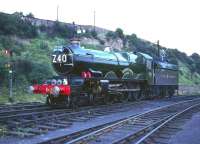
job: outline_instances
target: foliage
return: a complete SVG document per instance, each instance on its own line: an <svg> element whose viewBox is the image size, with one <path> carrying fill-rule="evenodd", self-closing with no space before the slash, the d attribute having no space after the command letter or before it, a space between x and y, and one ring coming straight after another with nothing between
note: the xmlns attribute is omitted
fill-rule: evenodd
<svg viewBox="0 0 200 144"><path fill-rule="evenodd" d="M34 17L33 13L30 13L26 15L26 17L33 18L34 18Z"/></svg>
<svg viewBox="0 0 200 144"><path fill-rule="evenodd" d="M48 38L44 35L45 36L40 36L40 38L35 38L30 40L17 38L18 39L7 36L0 36L0 91L0 100L4 101L4 102L8 101L8 88L6 88L2 93L2 87L8 87L8 74L9 68L5 68L5 64L12 60L13 66L13 83L14 89L15 89L19 90L13 93L13 94L16 100L17 101L18 101L24 98L24 101L29 99L30 102L30 100L34 100L38 97L32 96L34 98L30 98L28 97L32 95L27 95L27 88L31 83L33 80L37 80L39 84L40 83L47 78L51 77L51 76L55 75L55 73L51 65L50 60L50 54L54 46L66 44L68 42L63 39L56 37L52 38ZM13 46L9 48L13 50L13 56L12 58L4 55L3 51L5 50L4 46L8 45Z"/></svg>
<svg viewBox="0 0 200 144"><path fill-rule="evenodd" d="M121 28L117 28L115 32L115 33L117 37L122 39L123 40L125 36L124 35L123 30Z"/></svg>
<svg viewBox="0 0 200 144"><path fill-rule="evenodd" d="M117 28L114 33L113 31L108 31L106 34L106 38L107 40L119 38L123 40L125 39L125 36L122 29L121 28Z"/></svg>
<svg viewBox="0 0 200 144"><path fill-rule="evenodd" d="M78 34L79 37L83 37L92 38L98 39L98 36L96 31L94 30L86 30L85 33Z"/></svg>
<svg viewBox="0 0 200 144"><path fill-rule="evenodd" d="M126 38L128 42L129 46L130 47L135 49L136 52L136 47L135 47L137 43L138 39L137 41L137 36L134 34L130 35L127 35Z"/></svg>
<svg viewBox="0 0 200 144"><path fill-rule="evenodd" d="M52 29L53 29L53 36L57 36L70 39L70 38L74 37L75 31L75 29L73 27L67 26L64 24L60 22L56 21Z"/></svg>
<svg viewBox="0 0 200 144"><path fill-rule="evenodd" d="M102 50L104 47L102 45L98 45L86 44L82 44L83 47L89 49L98 50Z"/></svg>
<svg viewBox="0 0 200 144"><path fill-rule="evenodd" d="M117 37L115 33L115 32L110 31L106 33L106 40L109 41L111 39L116 39Z"/></svg>
<svg viewBox="0 0 200 144"><path fill-rule="evenodd" d="M31 22L25 19L24 18L23 13L19 13L15 12L13 15L3 14L5 13L0 13L0 26L1 24L0 31L0 35L16 35L21 37L32 38L37 36L37 30L36 26L32 25Z"/></svg>
<svg viewBox="0 0 200 144"><path fill-rule="evenodd" d="M91 34L93 38L97 38L97 33L94 29L93 31L92 29Z"/></svg>
<svg viewBox="0 0 200 144"><path fill-rule="evenodd" d="M105 43L105 41L99 38L96 38L99 40L100 44L100 45L104 45Z"/></svg>

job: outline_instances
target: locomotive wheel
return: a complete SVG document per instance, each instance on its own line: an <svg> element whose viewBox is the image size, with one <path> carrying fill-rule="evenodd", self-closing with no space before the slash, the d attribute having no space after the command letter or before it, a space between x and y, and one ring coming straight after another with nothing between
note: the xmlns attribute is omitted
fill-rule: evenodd
<svg viewBox="0 0 200 144"><path fill-rule="evenodd" d="M137 91L130 91L126 94L128 95L128 100L132 101L136 101L140 100L140 90L139 92ZM131 89L133 88L133 90L136 86L137 85L133 85L130 83L129 85L128 83L128 88Z"/></svg>
<svg viewBox="0 0 200 144"><path fill-rule="evenodd" d="M146 99L153 99L153 92L152 88L148 87L146 90L145 100Z"/></svg>
<svg viewBox="0 0 200 144"><path fill-rule="evenodd" d="M166 97L166 89L165 88L161 88L161 95L160 93L161 97L162 98Z"/></svg>
<svg viewBox="0 0 200 144"><path fill-rule="evenodd" d="M145 89L141 89L143 90L139 90L141 91L139 92L137 100L141 100L145 99L146 95L146 90Z"/></svg>
<svg viewBox="0 0 200 144"><path fill-rule="evenodd" d="M122 102L127 102L128 100L128 96L129 92L127 91L123 92L123 93L119 95L119 101ZM123 89L127 89L129 88L125 85L124 84Z"/></svg>
<svg viewBox="0 0 200 144"><path fill-rule="evenodd" d="M126 102L127 100L127 96L126 92L119 94L116 98L118 99L115 101L120 102Z"/></svg>
<svg viewBox="0 0 200 144"><path fill-rule="evenodd" d="M46 100L46 104L49 105L53 104L52 103L52 98L49 96L47 96Z"/></svg>
<svg viewBox="0 0 200 144"><path fill-rule="evenodd" d="M107 95L103 95L103 103L105 104L109 104L109 97Z"/></svg>
<svg viewBox="0 0 200 144"><path fill-rule="evenodd" d="M64 99L64 107L69 108L71 105L71 100L69 96L65 96Z"/></svg>
<svg viewBox="0 0 200 144"><path fill-rule="evenodd" d="M94 105L95 101L95 98L94 94L90 93L88 93L89 103L90 105Z"/></svg>
<svg viewBox="0 0 200 144"><path fill-rule="evenodd" d="M79 104L79 100L77 96L75 95L71 95L71 100L70 105L73 109L77 109Z"/></svg>
<svg viewBox="0 0 200 144"><path fill-rule="evenodd" d="M110 99L113 99L112 94L102 94L103 99L103 103L106 104L110 104L114 101Z"/></svg>
<svg viewBox="0 0 200 144"><path fill-rule="evenodd" d="M127 92L127 97L128 101L133 101L134 100L133 96L133 92Z"/></svg>
<svg viewBox="0 0 200 144"><path fill-rule="evenodd" d="M169 98L171 98L174 94L175 93L173 89L169 89Z"/></svg>
<svg viewBox="0 0 200 144"><path fill-rule="evenodd" d="M46 104L50 106L52 106L56 103L55 102L54 98L50 95L48 95L46 99Z"/></svg>

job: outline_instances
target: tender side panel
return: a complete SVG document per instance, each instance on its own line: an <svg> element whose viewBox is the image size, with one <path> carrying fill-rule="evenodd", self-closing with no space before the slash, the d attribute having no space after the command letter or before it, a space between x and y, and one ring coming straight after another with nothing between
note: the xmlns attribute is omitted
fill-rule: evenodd
<svg viewBox="0 0 200 144"><path fill-rule="evenodd" d="M158 85L177 85L178 83L178 72L176 70L162 69L155 69L155 84Z"/></svg>

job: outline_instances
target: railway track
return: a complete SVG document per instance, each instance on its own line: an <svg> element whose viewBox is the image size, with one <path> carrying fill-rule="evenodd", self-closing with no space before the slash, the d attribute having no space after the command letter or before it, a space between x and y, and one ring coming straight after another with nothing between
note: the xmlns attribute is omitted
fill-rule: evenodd
<svg viewBox="0 0 200 144"><path fill-rule="evenodd" d="M38 113L36 112L41 112L41 113L46 111L48 112L50 110L54 111L56 109L54 108L52 108L48 106L43 103L35 102L31 102L33 103L20 103L12 105L1 105L0 108L0 119L5 118L10 118L19 116L24 115L28 115L35 112ZM197 96L189 96L191 97L185 96L181 96L183 97L175 96L177 97L173 97L173 102L180 101L180 97L183 100L189 100L194 98ZM57 110L58 109L65 109L67 108L60 107L56 107ZM172 99L167 99L170 101L172 100ZM87 107L90 108L92 107Z"/></svg>
<svg viewBox="0 0 200 144"><path fill-rule="evenodd" d="M0 116L7 115L11 115L19 113L25 113L30 112L39 111L45 109L43 110L47 109L45 110L55 109L55 108L56 107L52 108L43 103L37 102L33 102L31 103L23 103L11 104L13 105L9 104L0 105ZM181 100L179 99L186 100L187 100L195 98L197 96L180 96L182 97L178 96L174 96L174 97L167 100L171 101L173 99L174 102L179 101ZM57 105L56 109L62 109L64 107L58 107Z"/></svg>
<svg viewBox="0 0 200 144"><path fill-rule="evenodd" d="M41 103L29 103L25 104L7 105L0 106L0 136L16 137L30 137L45 134L50 131L54 131L58 129L69 128L75 122L84 122L89 120L100 116L109 115L115 113L125 112L131 109L134 109L142 105L147 105L142 100L138 102L120 103L109 105L104 105L92 106L82 107L76 110L60 108L58 109L52 109ZM176 102L182 100L191 100L198 97L194 96L189 97L174 97L171 99L165 98L164 101L169 102ZM99 129L109 125L112 123L106 123L108 124L98 126L98 127L90 130L91 132L95 129ZM73 134L69 136L71 139L76 138L82 134L82 131L76 135ZM87 129L84 133L88 133Z"/></svg>
<svg viewBox="0 0 200 144"><path fill-rule="evenodd" d="M70 144L74 143L78 144L87 143L126 143L145 143L149 136L153 136L154 135L156 130L161 128L164 125L176 117L181 115L182 114L187 112L192 109L195 109L195 107L199 107L200 103L200 99L198 97L198 99L179 102L162 107L161 107L145 112L138 115L134 115L127 118L108 123L94 127L81 131L60 137L48 140L41 142L42 143L65 143Z"/></svg>
<svg viewBox="0 0 200 144"><path fill-rule="evenodd" d="M58 109L29 112L21 113L6 115L0 115L0 124L4 126L6 128L5 129L2 135L13 135L25 137L28 136L33 136L43 134L51 130L54 130L69 127L73 122L77 122L86 121L92 118L99 116L106 115L111 113L115 113L125 111L136 106L138 104L144 102L138 102L136 103L121 103L109 105L105 105L93 106L84 107L78 110L74 111L70 109Z"/></svg>
<svg viewBox="0 0 200 144"><path fill-rule="evenodd" d="M200 105L198 104L196 104L178 113L165 121L156 127L139 140L138 140L136 144L150 144L154 143L167 144L172 136L177 132L181 130L182 130L182 126L186 123L189 118L190 120L193 115L194 114L199 112L200 110Z"/></svg>
<svg viewBox="0 0 200 144"><path fill-rule="evenodd" d="M11 105L1 105L0 108L0 117L3 116L13 115L15 114L24 113L38 111L46 110L50 110L51 108L46 105L42 103L35 102L33 103L22 103Z"/></svg>
<svg viewBox="0 0 200 144"><path fill-rule="evenodd" d="M5 110L5 109L9 110L13 110L27 108L32 108L37 107L44 106L44 103L36 102L32 102L28 103L23 103L9 104L4 104L0 105L0 112Z"/></svg>

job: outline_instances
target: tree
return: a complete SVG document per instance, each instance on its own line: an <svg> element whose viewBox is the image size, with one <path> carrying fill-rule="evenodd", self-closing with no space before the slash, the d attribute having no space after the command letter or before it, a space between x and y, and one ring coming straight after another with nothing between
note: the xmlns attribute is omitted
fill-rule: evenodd
<svg viewBox="0 0 200 144"><path fill-rule="evenodd" d="M110 31L106 33L106 39L108 40L112 39L116 39L116 35L115 32Z"/></svg>
<svg viewBox="0 0 200 144"><path fill-rule="evenodd" d="M53 35L54 35L66 38L72 38L74 35L76 33L74 28L72 27L70 27L64 24L57 21L56 21L53 27Z"/></svg>
<svg viewBox="0 0 200 144"><path fill-rule="evenodd" d="M200 75L200 55L199 55L196 53L192 54L190 57L192 58L194 65L195 63L195 68L194 68L196 72L198 72Z"/></svg>
<svg viewBox="0 0 200 144"><path fill-rule="evenodd" d="M14 14L10 15L2 13L0 13L0 26L1 24L0 30L0 34L5 35L16 35L20 37L32 38L37 36L37 30L36 26L32 25L31 22L25 19L23 19L23 13L19 12L15 12Z"/></svg>
<svg viewBox="0 0 200 144"><path fill-rule="evenodd" d="M33 18L34 18L34 16L30 11L30 13L26 15L26 17Z"/></svg>
<svg viewBox="0 0 200 144"><path fill-rule="evenodd" d="M137 36L134 34L130 35L127 36L128 42L130 47L135 47L135 46L137 42Z"/></svg>
<svg viewBox="0 0 200 144"><path fill-rule="evenodd" d="M117 37L121 38L122 39L126 38L125 37L122 29L121 28L117 28L115 32Z"/></svg>

